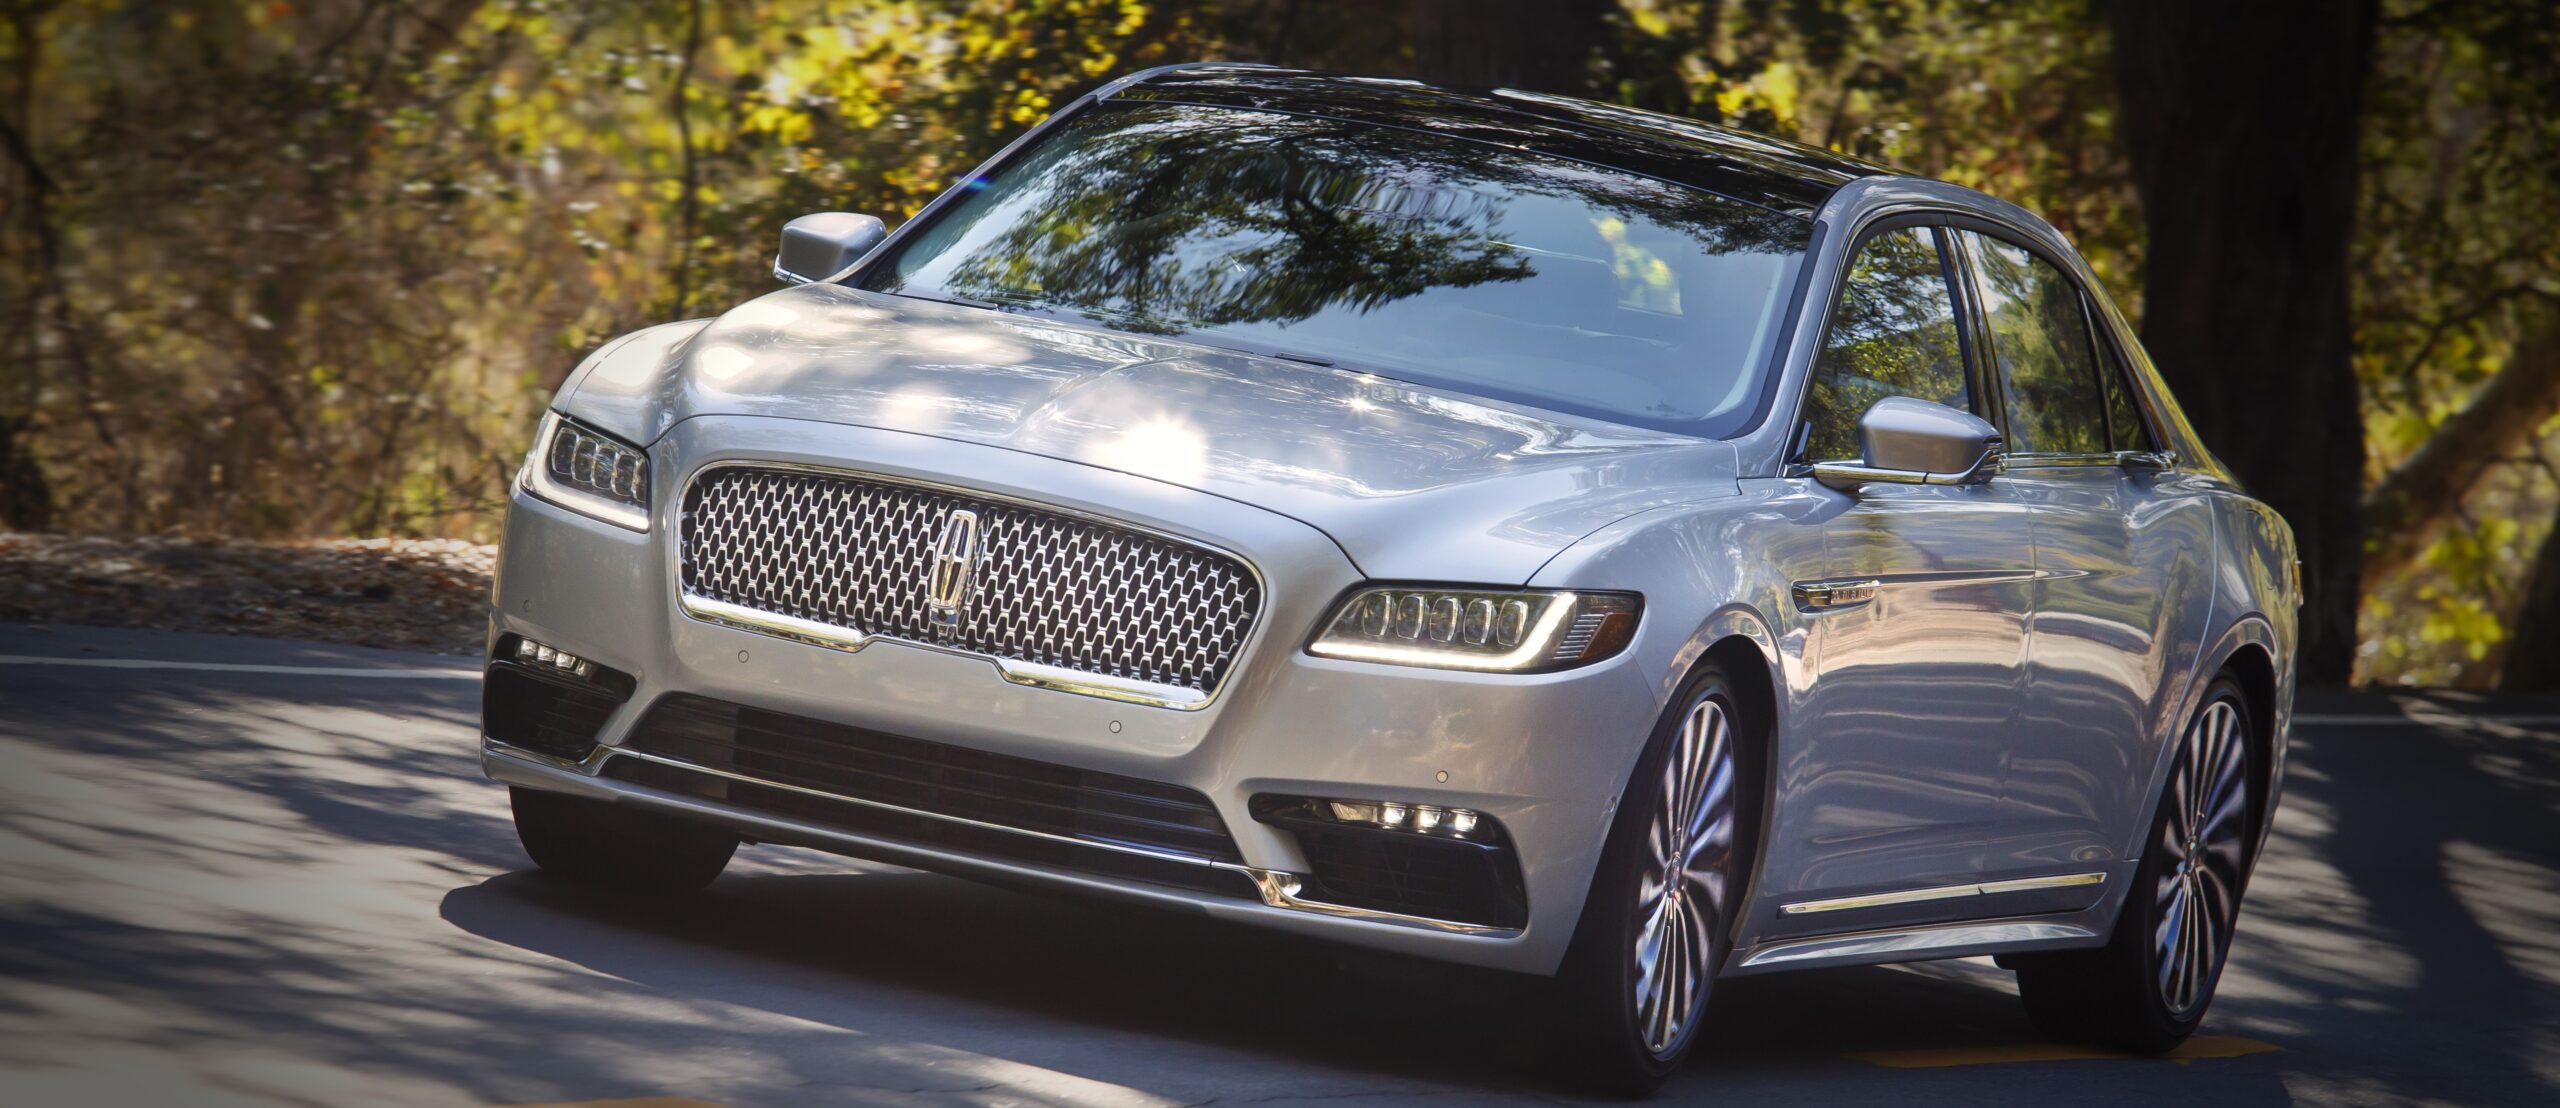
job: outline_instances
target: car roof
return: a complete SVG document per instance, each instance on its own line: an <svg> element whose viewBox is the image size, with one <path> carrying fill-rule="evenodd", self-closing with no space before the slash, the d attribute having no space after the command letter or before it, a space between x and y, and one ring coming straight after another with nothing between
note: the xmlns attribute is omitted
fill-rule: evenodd
<svg viewBox="0 0 2560 1108"><path fill-rule="evenodd" d="M1423 131L1589 162L1680 183L1778 211L1808 217L1838 187L1863 177L1895 175L1895 171L1819 148L1648 111L1522 90L1451 88L1408 79L1368 77L1232 63L1168 66L1132 75L1099 91L1099 99L1208 105L1305 114Z"/></svg>

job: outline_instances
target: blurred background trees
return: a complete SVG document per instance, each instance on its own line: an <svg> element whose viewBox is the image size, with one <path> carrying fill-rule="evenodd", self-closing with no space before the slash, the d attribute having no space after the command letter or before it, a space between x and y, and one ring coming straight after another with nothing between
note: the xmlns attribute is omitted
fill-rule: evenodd
<svg viewBox="0 0 2560 1108"><path fill-rule="evenodd" d="M2528 688L2560 681L2560 218L2560 18L2534 0L2317 0L2249 5L2091 0L1350 0L0 0L0 526L77 531L488 537L533 418L584 351L645 322L713 313L768 289L773 234L790 215L837 208L902 217L1024 127L1110 76L1162 62L1218 57L1570 92L1795 137L1977 187L2040 211L2079 244L2134 318L2210 443L2303 531L2313 596L2306 678Z"/></svg>

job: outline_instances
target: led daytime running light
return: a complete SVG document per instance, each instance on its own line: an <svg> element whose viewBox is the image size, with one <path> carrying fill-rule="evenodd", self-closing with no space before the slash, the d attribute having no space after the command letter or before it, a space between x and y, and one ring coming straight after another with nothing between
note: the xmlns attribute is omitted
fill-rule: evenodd
<svg viewBox="0 0 2560 1108"><path fill-rule="evenodd" d="M1533 672L1590 664L1618 653L1631 638L1642 604L1633 594L1535 590L1505 591L1386 586L1361 589L1347 597L1308 651L1319 656L1392 664L1498 672Z"/></svg>
<svg viewBox="0 0 2560 1108"><path fill-rule="evenodd" d="M568 420L555 413L546 413L523 474L528 489L546 501L634 530L647 531L651 489L649 460L643 450Z"/></svg>

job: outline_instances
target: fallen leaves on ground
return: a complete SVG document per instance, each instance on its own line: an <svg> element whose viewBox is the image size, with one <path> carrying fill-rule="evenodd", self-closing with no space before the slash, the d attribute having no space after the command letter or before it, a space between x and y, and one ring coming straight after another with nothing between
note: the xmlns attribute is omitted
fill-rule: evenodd
<svg viewBox="0 0 2560 1108"><path fill-rule="evenodd" d="M455 540L370 539L269 543L165 537L125 538L0 533L0 620L263 636L472 655L482 648L496 547Z"/></svg>

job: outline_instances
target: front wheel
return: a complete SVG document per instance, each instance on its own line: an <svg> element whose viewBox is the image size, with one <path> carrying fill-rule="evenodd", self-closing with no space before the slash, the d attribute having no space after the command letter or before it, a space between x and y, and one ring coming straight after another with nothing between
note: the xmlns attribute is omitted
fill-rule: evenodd
<svg viewBox="0 0 2560 1108"><path fill-rule="evenodd" d="M1713 983L1730 948L1731 914L1743 864L1737 848L1741 827L1737 751L1746 724L1727 676L1710 664L1694 675L1649 742L1622 801L1562 979L1572 1078L1614 1095L1644 1095L1667 1079L1690 1049Z"/></svg>
<svg viewBox="0 0 2560 1108"><path fill-rule="evenodd" d="M2015 960L2020 994L2035 1025L2051 1037L2147 1053L2170 1050L2191 1035L2211 1002L2233 936L2253 846L2249 707L2236 682L2217 677L2182 737L2138 868L2110 943L2102 948L2024 956Z"/></svg>
<svg viewBox="0 0 2560 1108"><path fill-rule="evenodd" d="M713 826L556 793L511 786L511 805L519 838L528 855L546 873L575 883L635 893L688 893L704 888L722 872L740 842L733 834Z"/></svg>

